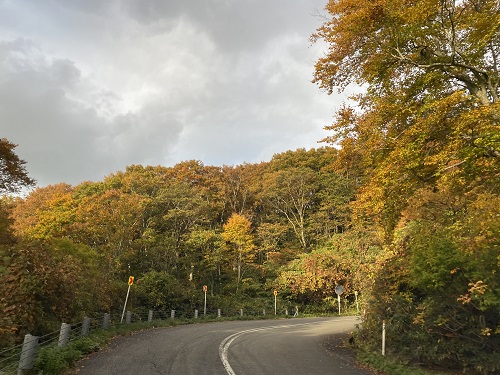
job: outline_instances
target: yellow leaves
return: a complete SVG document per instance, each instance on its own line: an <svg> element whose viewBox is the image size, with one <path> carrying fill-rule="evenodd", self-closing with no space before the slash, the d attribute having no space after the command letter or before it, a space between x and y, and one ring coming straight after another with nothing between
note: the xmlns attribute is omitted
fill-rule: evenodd
<svg viewBox="0 0 500 375"><path fill-rule="evenodd" d="M233 256L234 261L238 268L238 282L241 281L241 268L243 264L252 262L255 256L254 252L255 246L253 243L253 236L251 233L251 222L244 216L234 213L223 226L222 238L228 246Z"/></svg>
<svg viewBox="0 0 500 375"><path fill-rule="evenodd" d="M308 254L303 254L297 259L289 263L281 272L277 281L285 288L289 289L295 296L304 295L311 301L321 301L327 296L335 296L334 289L336 285L343 285L347 292L347 294L351 293L354 276L354 272L352 264L334 251L327 250L323 249L314 251Z"/></svg>
<svg viewBox="0 0 500 375"><path fill-rule="evenodd" d="M468 293L461 295L457 298L457 301L465 305L470 303L474 300L478 300L482 296L483 296L488 292L490 288L481 279L476 282L471 282L467 285L469 285Z"/></svg>
<svg viewBox="0 0 500 375"><path fill-rule="evenodd" d="M487 327L482 329L481 330L480 334L483 336L491 336L492 330L491 328Z"/></svg>
<svg viewBox="0 0 500 375"><path fill-rule="evenodd" d="M37 189L33 192L23 201L18 202L14 210L13 215L15 222L13 227L16 234L38 239L43 239L62 236L66 234L67 227L74 219L74 215L75 203L72 196L73 192L70 185L62 183Z"/></svg>
<svg viewBox="0 0 500 375"><path fill-rule="evenodd" d="M465 304L469 304L472 300L469 294L465 294L460 296L457 298L457 301L465 305Z"/></svg>
<svg viewBox="0 0 500 375"><path fill-rule="evenodd" d="M425 323L425 313L423 312L419 312L418 315L417 313L413 319L412 323L416 325L421 325L422 327Z"/></svg>
<svg viewBox="0 0 500 375"><path fill-rule="evenodd" d="M472 294L478 294L482 295L487 291L488 287L482 280L480 280L474 283L469 283L470 289L469 287L469 292Z"/></svg>
<svg viewBox="0 0 500 375"><path fill-rule="evenodd" d="M225 241L233 243L239 246L247 246L252 241L251 228L251 222L245 217L241 215L234 213L223 226L224 232L223 230L222 236Z"/></svg>

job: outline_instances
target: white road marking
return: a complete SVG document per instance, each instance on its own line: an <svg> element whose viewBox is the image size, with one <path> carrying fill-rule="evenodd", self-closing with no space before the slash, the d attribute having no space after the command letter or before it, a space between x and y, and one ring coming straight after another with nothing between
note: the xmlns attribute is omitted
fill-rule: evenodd
<svg viewBox="0 0 500 375"><path fill-rule="evenodd" d="M221 343L219 347L219 356L228 375L237 375L229 364L228 355L228 351L229 347L233 341L244 334L249 333L267 330L282 328L297 327L307 325L323 323L326 321L321 321L319 322L312 322L296 324L280 325L267 327L263 327L245 330L235 333L225 338Z"/></svg>

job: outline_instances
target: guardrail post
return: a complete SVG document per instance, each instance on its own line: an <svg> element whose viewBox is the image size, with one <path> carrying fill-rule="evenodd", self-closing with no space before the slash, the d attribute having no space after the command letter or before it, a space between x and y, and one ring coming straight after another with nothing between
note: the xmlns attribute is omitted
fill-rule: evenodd
<svg viewBox="0 0 500 375"><path fill-rule="evenodd" d="M266 313L266 310L264 308L263 310L263 314L265 317Z"/></svg>
<svg viewBox="0 0 500 375"><path fill-rule="evenodd" d="M289 314L287 307L285 310L285 315L288 316Z"/></svg>
<svg viewBox="0 0 500 375"><path fill-rule="evenodd" d="M220 318L221 318L221 309L218 309L217 312L217 317Z"/></svg>
<svg viewBox="0 0 500 375"><path fill-rule="evenodd" d="M109 313L105 313L103 319L103 324L102 322L103 329L107 330L108 328L109 330L110 315Z"/></svg>
<svg viewBox="0 0 500 375"><path fill-rule="evenodd" d="M171 319L175 319L175 310L171 310Z"/></svg>
<svg viewBox="0 0 500 375"><path fill-rule="evenodd" d="M153 318L153 310L149 310L148 315L148 322L152 322Z"/></svg>
<svg viewBox="0 0 500 375"><path fill-rule="evenodd" d="M83 324L82 322L81 336L88 336L89 334L90 325L91 319L88 317L84 317Z"/></svg>
<svg viewBox="0 0 500 375"><path fill-rule="evenodd" d="M199 313L197 309L195 309L194 312L194 318L197 319L198 319L198 317Z"/></svg>
<svg viewBox="0 0 500 375"><path fill-rule="evenodd" d="M71 325L66 323L62 323L61 326L58 342L58 347L65 347L69 341L71 328Z"/></svg>
<svg viewBox="0 0 500 375"><path fill-rule="evenodd" d="M240 316L243 317L243 309L240 309Z"/></svg>
<svg viewBox="0 0 500 375"><path fill-rule="evenodd" d="M131 317L132 315L130 311L127 311L126 314L126 323L129 324L131 323Z"/></svg>
<svg viewBox="0 0 500 375"><path fill-rule="evenodd" d="M25 334L24 340L21 353L19 362L18 367L17 375L21 375L25 373L25 370L31 370L33 367L35 359L36 351L38 344L39 337L30 335L31 334Z"/></svg>

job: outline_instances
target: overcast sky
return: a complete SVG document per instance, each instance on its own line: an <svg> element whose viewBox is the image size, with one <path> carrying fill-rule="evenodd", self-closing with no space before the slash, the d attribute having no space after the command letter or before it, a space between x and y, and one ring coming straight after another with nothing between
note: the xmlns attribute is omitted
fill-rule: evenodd
<svg viewBox="0 0 500 375"><path fill-rule="evenodd" d="M172 166L181 161L196 159L207 165L233 165L271 160L274 154L299 148L321 147L317 142L328 134L323 128L330 123L344 96L329 96L311 82L315 61L324 51L325 45L311 45L308 38L322 22L317 14L324 14L325 0L0 0L0 136L19 145L15 152L26 161L29 175L37 180L39 186L64 182L74 185L87 180L97 181L132 164Z"/></svg>

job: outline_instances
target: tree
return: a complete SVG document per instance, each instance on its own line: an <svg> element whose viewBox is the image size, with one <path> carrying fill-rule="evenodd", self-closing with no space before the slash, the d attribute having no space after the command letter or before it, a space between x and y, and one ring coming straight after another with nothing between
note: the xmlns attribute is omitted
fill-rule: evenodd
<svg viewBox="0 0 500 375"><path fill-rule="evenodd" d="M279 253L283 246L284 240L286 238L286 234L288 230L287 226L280 223L266 222L259 225L256 231L256 237L258 245L259 250L258 254L260 259L259 260L259 264L269 261L269 253L277 256L272 258L282 258L276 253Z"/></svg>
<svg viewBox="0 0 500 375"><path fill-rule="evenodd" d="M322 37L329 45L329 52L316 63L315 81L330 92L336 87L343 88L351 82L371 84L370 91L374 90L387 93L391 88L409 85L411 81L419 82L424 76L431 79L426 84L432 83L432 78L438 78L442 91L466 89L483 107L499 101L499 74L500 32L498 25L500 18L500 4L494 0L440 0L406 1L386 0L374 1L331 0L325 9L333 16L311 37L315 40ZM499 113L497 106L494 110L497 122Z"/></svg>
<svg viewBox="0 0 500 375"><path fill-rule="evenodd" d="M310 243L310 239L306 234L307 221L309 213L312 211L316 200L316 195L319 189L317 174L305 166L304 168L291 168L270 173L265 176L264 200L273 210L286 219L286 221L291 227L302 249L306 250Z"/></svg>
<svg viewBox="0 0 500 375"><path fill-rule="evenodd" d="M354 197L355 190L351 181L340 174L328 170L318 173L318 179L320 187L316 196L317 204L311 217L310 235L316 239L316 243L327 241L335 234L344 232L350 227L352 214L350 204Z"/></svg>
<svg viewBox="0 0 500 375"><path fill-rule="evenodd" d="M212 207L206 214L210 220L219 225L223 222L222 213L224 209L222 196L224 191L222 173L220 167L205 166L199 161L192 160L179 163L168 170L167 178L169 178L168 183L188 186L196 191L196 196L205 201L205 205Z"/></svg>
<svg viewBox="0 0 500 375"><path fill-rule="evenodd" d="M192 231L208 222L211 214L211 208L209 204L201 195L198 187L182 181L173 181L160 189L156 198L149 205L150 216L147 225L148 229L144 232L143 239L149 238L149 256L156 254L159 258L153 267L168 267L167 271L186 279L191 271L191 265L198 260L186 245Z"/></svg>
<svg viewBox="0 0 500 375"><path fill-rule="evenodd" d="M19 192L24 187L30 187L35 184L35 180L29 178L25 166L26 162L18 157L14 151L16 145L10 142L5 138L0 138L0 194L13 193Z"/></svg>
<svg viewBox="0 0 500 375"><path fill-rule="evenodd" d="M325 40L329 45L328 53L317 61L314 81L330 93L353 83L365 85L363 91L352 98L352 105L340 109L333 124L325 128L333 132L325 141L342 145L339 158L355 166L360 182L356 201L352 203L354 221L361 227L375 223L383 235L385 250L379 258L368 319L363 326L364 334L374 339L377 319L389 318L398 349L403 347L411 360L444 363L485 372L498 370L499 357L480 355L498 351L498 319L498 280L495 261L499 255L495 234L499 227L490 220L497 217L500 176L500 103L499 99L500 61L500 3L495 0L377 0L330 0L326 8L331 16L312 38ZM481 231L471 220L481 218ZM462 322L471 322L466 329ZM485 206L485 196L490 204Z"/></svg>
<svg viewBox="0 0 500 375"><path fill-rule="evenodd" d="M253 243L253 237L251 233L251 222L243 216L235 213L229 219L223 227L222 238L225 240L229 247L229 253L235 264L234 268L237 270L237 287L236 291L238 291L239 286L242 279L243 269L242 270L244 264L253 262L254 256L253 250L254 251L255 247Z"/></svg>
<svg viewBox="0 0 500 375"><path fill-rule="evenodd" d="M103 257L103 261L108 267L106 271L110 274L121 273L128 275L130 266L129 259L134 256L133 245L134 240L140 236L142 227L142 218L144 211L144 202L142 197L136 194L129 194L116 190L107 190L101 193L90 195L82 198L74 214L75 218L72 227L72 236L76 241L86 244L95 249Z"/></svg>
<svg viewBox="0 0 500 375"><path fill-rule="evenodd" d="M202 283L210 285L210 292L213 296L214 291L220 287L222 276L222 269L227 260L224 255L224 247L221 239L221 235L214 230L200 228L191 231L190 236L185 245L190 249L192 262L191 267L190 281L194 282L198 285Z"/></svg>
<svg viewBox="0 0 500 375"><path fill-rule="evenodd" d="M289 227L291 235L300 246L302 251L308 250L313 246L328 239L332 234L343 230L347 227L350 215L347 203L353 198L353 187L349 180L336 173L335 166L337 161L338 151L332 147L324 147L318 149L290 151L275 155L271 161L261 180L262 187L259 196L264 211L260 219L261 223L278 222Z"/></svg>
<svg viewBox="0 0 500 375"><path fill-rule="evenodd" d="M433 204L429 205L429 199L417 209L426 213L427 219L415 212L407 213L417 218L399 230L390 252L381 255L375 268L374 286L371 295L370 309L363 324L363 334L365 342L371 342L373 348L379 345L379 336L366 334L371 330L378 330L381 319L385 319L390 327L388 335L398 355L414 361L440 364L447 368L456 367L474 373L497 373L500 363L499 349L500 341L500 293L498 273L499 262L500 226L497 218L500 211L500 198L490 194L480 196L473 202L463 197L458 200L443 193L426 192L433 196Z"/></svg>
<svg viewBox="0 0 500 375"><path fill-rule="evenodd" d="M0 197L0 245L11 243L15 243L15 238L12 227L13 221L12 216L12 212L15 205L16 200L11 197Z"/></svg>
<svg viewBox="0 0 500 375"><path fill-rule="evenodd" d="M168 168L160 166L153 166L131 165L126 167L125 172L118 172L106 177L104 183L110 188L119 189L127 193L150 197L155 197L160 189L167 183L167 176Z"/></svg>
<svg viewBox="0 0 500 375"><path fill-rule="evenodd" d="M335 295L335 289L336 285L343 285L349 295L351 293L352 287L350 264L347 259L343 259L340 255L325 249L320 249L306 254L301 254L298 259L293 260L283 267L277 279L277 283L281 289L286 291L302 302L311 303L321 303L324 299Z"/></svg>
<svg viewBox="0 0 500 375"><path fill-rule="evenodd" d="M144 299L145 305L156 310L161 310L165 311L169 308L176 308L182 305L183 301L182 297L186 294L186 288L181 285L180 281L165 271L156 271L152 270L143 275L137 284L140 299Z"/></svg>
<svg viewBox="0 0 500 375"><path fill-rule="evenodd" d="M424 186L435 184L443 177L470 182L478 178L498 185L498 175L500 142L499 125L499 92L500 14L498 2L493 0L477 1L429 0L415 2L390 0L364 1L341 0L330 1L326 8L332 16L313 36L313 40L324 39L329 45L329 52L317 61L314 81L330 93L336 88L341 90L351 83L366 84L366 91L354 98L358 108L343 107L338 113L335 123L326 128L334 132L326 141L341 143L352 155L349 159L354 160L361 156L366 185L361 189L357 207L359 213L368 213L385 226L386 235L392 232L407 204L407 198Z"/></svg>
<svg viewBox="0 0 500 375"><path fill-rule="evenodd" d="M17 244L0 247L0 273L3 281L0 285L0 310L2 314L0 321L0 337L4 343L15 337L19 341L25 333L39 335L54 331L61 321L74 321L107 306L109 295L104 291L103 273L100 269L97 254L85 245L75 244L67 240L48 240L46 241L21 241Z"/></svg>
<svg viewBox="0 0 500 375"><path fill-rule="evenodd" d="M237 213L241 215L252 205L254 199L254 195L251 188L251 183L254 178L256 167L255 165L247 164L236 166L223 166L222 171L224 182L224 186L225 192L224 196L226 203L228 206L228 211Z"/></svg>
<svg viewBox="0 0 500 375"><path fill-rule="evenodd" d="M69 225L74 223L75 219L75 202L73 199L73 189L69 184L62 183L55 185L51 185L44 187L40 187L31 192L24 200L18 201L13 212L14 223L13 228L18 236L34 239L60 238L68 235Z"/></svg>

